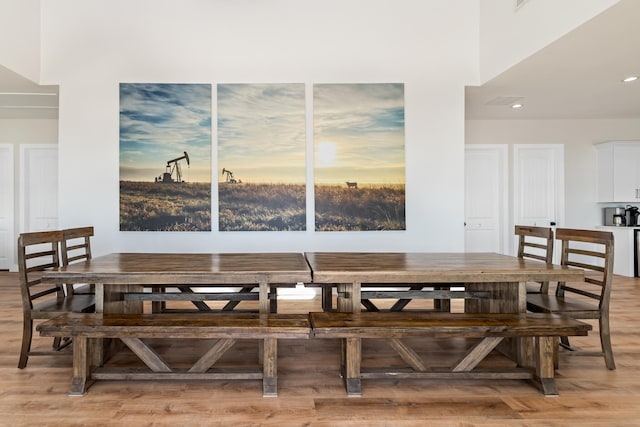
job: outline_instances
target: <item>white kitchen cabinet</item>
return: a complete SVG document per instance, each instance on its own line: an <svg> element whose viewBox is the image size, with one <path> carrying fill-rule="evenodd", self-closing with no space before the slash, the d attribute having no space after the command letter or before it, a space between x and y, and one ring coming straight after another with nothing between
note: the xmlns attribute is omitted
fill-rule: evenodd
<svg viewBox="0 0 640 427"><path fill-rule="evenodd" d="M597 196L598 202L629 203L640 203L640 141L613 141L609 142L596 144L597 158Z"/></svg>
<svg viewBox="0 0 640 427"><path fill-rule="evenodd" d="M635 231L639 227L626 227L604 226L595 227L604 231L611 231L614 235L614 274L630 277L634 277L635 247Z"/></svg>

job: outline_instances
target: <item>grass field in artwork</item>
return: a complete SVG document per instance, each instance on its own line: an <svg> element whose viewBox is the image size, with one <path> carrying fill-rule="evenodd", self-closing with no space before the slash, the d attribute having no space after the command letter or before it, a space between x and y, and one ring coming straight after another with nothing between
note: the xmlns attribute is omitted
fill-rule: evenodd
<svg viewBox="0 0 640 427"><path fill-rule="evenodd" d="M299 184L243 183L239 184L221 183L219 187L219 231L302 231L306 229L306 205L305 184Z"/></svg>
<svg viewBox="0 0 640 427"><path fill-rule="evenodd" d="M200 183L167 183L120 181L120 231L211 231L211 184L206 182Z"/></svg>
<svg viewBox="0 0 640 427"><path fill-rule="evenodd" d="M356 188L351 188L335 185L315 185L315 226L317 231L357 231L380 230L406 230L405 215L405 185L362 185Z"/></svg>

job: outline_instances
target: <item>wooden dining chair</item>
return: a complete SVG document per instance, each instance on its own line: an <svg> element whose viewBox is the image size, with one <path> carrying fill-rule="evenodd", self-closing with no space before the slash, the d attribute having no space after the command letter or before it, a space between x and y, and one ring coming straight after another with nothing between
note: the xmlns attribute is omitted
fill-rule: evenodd
<svg viewBox="0 0 640 427"><path fill-rule="evenodd" d="M585 273L585 281L578 283L569 283L559 282L555 295L541 294L527 294L527 310L534 312L555 313L564 314L577 319L598 319L601 351L595 352L579 351L571 346L567 337L561 337L561 346L571 350L568 354L604 356L606 367L611 370L615 369L614 358L611 343L609 319L609 308L613 274L614 248L614 237L611 232L601 231L566 229L558 228L556 232L556 238L562 242L562 253L561 264L568 267L584 269Z"/></svg>
<svg viewBox="0 0 640 427"><path fill-rule="evenodd" d="M525 259L537 260L551 265L552 261L554 248L554 234L552 229L548 227L527 226L515 225L515 235L518 236L518 244L517 257ZM527 294L536 294L540 293L547 294L549 289L549 281L543 282L527 283Z"/></svg>
<svg viewBox="0 0 640 427"><path fill-rule="evenodd" d="M46 231L42 232L21 233L18 239L18 256L19 278L21 290L23 310L23 335L18 368L22 369L26 367L29 356L60 354L60 350L69 344L69 340L54 339L52 350L48 351L31 351L34 326L34 320L41 319L49 319L69 311L82 312L90 312L95 310L95 301L93 295L82 295L66 294L63 285L42 283L41 276L43 271L59 267L60 260L59 253L59 246L63 238L63 231Z"/></svg>
<svg viewBox="0 0 640 427"><path fill-rule="evenodd" d="M89 226L85 227L62 229L63 237L61 241L61 265L66 266L72 263L86 261L92 259L91 246L91 239L94 235L94 227ZM66 284L67 294L94 294L94 284Z"/></svg>

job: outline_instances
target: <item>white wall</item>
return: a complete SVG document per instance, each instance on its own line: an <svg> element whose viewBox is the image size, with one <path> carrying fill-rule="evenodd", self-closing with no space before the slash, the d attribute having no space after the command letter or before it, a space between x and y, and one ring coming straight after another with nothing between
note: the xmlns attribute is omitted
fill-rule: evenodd
<svg viewBox="0 0 640 427"><path fill-rule="evenodd" d="M478 84L478 3L465 0L430 1L386 0L329 0L318 2L291 0L251 1L158 0L153 2L138 0L59 0L42 2L42 84L60 84L59 146L60 152L60 226L93 224L96 228L95 254L114 251L209 251L354 250L463 251L464 167L464 85ZM311 118L311 84L316 83L345 82L405 82L407 205L407 232L314 233L312 223L307 232L199 232L193 233L119 232L118 215L118 84L122 82L182 82L217 83L304 82L307 86L307 118ZM312 143L311 123L308 119L308 144ZM313 159L308 155L306 167L311 168Z"/></svg>
<svg viewBox="0 0 640 427"><path fill-rule="evenodd" d="M40 0L0 0L0 41L0 64L36 82L40 79ZM15 48L18 43L21 48Z"/></svg>
<svg viewBox="0 0 640 427"><path fill-rule="evenodd" d="M640 140L640 119L603 119L599 120L467 120L466 125L466 144L508 144L510 149L510 158L512 163L513 144L565 144L565 222L564 226L580 228L591 228L602 223L602 205L596 204L596 162L595 143L613 140Z"/></svg>
<svg viewBox="0 0 640 427"><path fill-rule="evenodd" d="M480 75L482 84L556 40L608 8L621 0L530 0L516 10L516 0L480 0Z"/></svg>

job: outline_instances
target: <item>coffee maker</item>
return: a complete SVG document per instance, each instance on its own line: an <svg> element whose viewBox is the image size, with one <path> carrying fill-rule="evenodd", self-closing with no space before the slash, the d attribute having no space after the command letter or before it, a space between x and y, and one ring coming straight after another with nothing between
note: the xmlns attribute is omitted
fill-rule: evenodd
<svg viewBox="0 0 640 427"><path fill-rule="evenodd" d="M639 208L635 206L627 205L625 211L625 221L627 226L637 226L638 224L640 214L639 209Z"/></svg>
<svg viewBox="0 0 640 427"><path fill-rule="evenodd" d="M626 213L626 209L622 207L615 207L611 208L603 208L604 218L603 222L605 226L626 226L627 224L626 217L627 219Z"/></svg>

